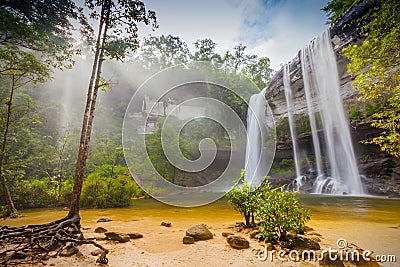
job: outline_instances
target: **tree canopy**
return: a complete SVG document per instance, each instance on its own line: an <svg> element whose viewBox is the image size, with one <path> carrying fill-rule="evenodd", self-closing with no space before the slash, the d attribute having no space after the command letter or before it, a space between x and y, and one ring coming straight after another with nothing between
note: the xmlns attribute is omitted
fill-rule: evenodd
<svg viewBox="0 0 400 267"><path fill-rule="evenodd" d="M365 40L360 44L351 45L344 49L344 53L350 60L348 67L348 72L356 76L353 85L355 88L359 89L361 95L360 99L368 103L375 102L380 102L382 106L372 117L371 125L384 130L381 135L369 141L369 143L378 144L382 150L396 157L400 157L400 48L400 2L395 0L382 1L382 2L373 15L371 22L365 26Z"/></svg>

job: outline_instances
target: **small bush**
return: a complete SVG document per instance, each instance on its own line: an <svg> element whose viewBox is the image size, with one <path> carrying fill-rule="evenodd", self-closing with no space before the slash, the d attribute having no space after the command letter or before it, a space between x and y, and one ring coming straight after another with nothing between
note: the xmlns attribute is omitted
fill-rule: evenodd
<svg viewBox="0 0 400 267"><path fill-rule="evenodd" d="M128 171L124 169L119 169L117 174L113 177L105 177L101 175L101 172L97 172L89 174L83 185L81 203L83 207L96 208L107 208L128 206L130 204L132 197L138 197L143 195L143 192L132 179Z"/></svg>
<svg viewBox="0 0 400 267"><path fill-rule="evenodd" d="M12 196L14 203L18 209L23 208L33 208L54 207L57 201L56 191L52 183L49 179L34 179L30 180L17 181L12 190Z"/></svg>
<svg viewBox="0 0 400 267"><path fill-rule="evenodd" d="M292 230L298 233L304 233L305 229L305 224L310 218L310 210L300 207L298 200L295 196L295 192L286 192L283 187L273 189L271 184L267 181L264 185L257 188L253 188L244 181L244 172L242 172L241 179L241 183L230 190L227 194L230 204L244 216L247 226L257 223L261 232L256 236L261 239L267 239L272 242L281 241L285 240L288 232ZM250 218L253 221L250 223Z"/></svg>
<svg viewBox="0 0 400 267"><path fill-rule="evenodd" d="M359 107L354 107L350 110L349 119L352 121L357 121L361 120L362 116L362 113Z"/></svg>
<svg viewBox="0 0 400 267"><path fill-rule="evenodd" d="M298 200L295 196L296 192L291 192L285 191L283 187L271 189L271 184L268 183L266 193L263 197L261 202L256 211L256 217L259 222L258 224L261 232L257 237L264 238L268 238L268 240L273 241L284 240L289 231L293 230L297 233L305 233L305 224L310 218L310 210L303 208L299 206Z"/></svg>
<svg viewBox="0 0 400 267"><path fill-rule="evenodd" d="M227 194L228 200L231 205L239 212L244 216L245 220L246 226L251 226L255 225L255 221L254 217L259 197L257 196L263 192L260 192L261 188L257 190L251 187L244 178L244 171L242 171L240 180L238 185L232 188Z"/></svg>

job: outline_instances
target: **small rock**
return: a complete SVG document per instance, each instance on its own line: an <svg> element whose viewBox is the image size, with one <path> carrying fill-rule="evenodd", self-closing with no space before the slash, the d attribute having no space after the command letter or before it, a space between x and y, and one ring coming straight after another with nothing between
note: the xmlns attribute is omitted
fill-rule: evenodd
<svg viewBox="0 0 400 267"><path fill-rule="evenodd" d="M101 218L97 220L98 224L100 222L108 222L113 221L111 219L107 218Z"/></svg>
<svg viewBox="0 0 400 267"><path fill-rule="evenodd" d="M92 228L88 227L83 227L80 229L85 230L90 230Z"/></svg>
<svg viewBox="0 0 400 267"><path fill-rule="evenodd" d="M329 267L345 267L344 263L341 261L339 256L338 253L324 253L323 258L320 262L319 261L320 266ZM336 260L331 260L334 259Z"/></svg>
<svg viewBox="0 0 400 267"><path fill-rule="evenodd" d="M193 244L195 243L195 239L193 237L189 236L185 236L184 238L183 236L183 244Z"/></svg>
<svg viewBox="0 0 400 267"><path fill-rule="evenodd" d="M16 259L25 259L28 255L24 252L18 251L13 253L11 258Z"/></svg>
<svg viewBox="0 0 400 267"><path fill-rule="evenodd" d="M236 222L235 225L235 227L245 227L246 225L242 222Z"/></svg>
<svg viewBox="0 0 400 267"><path fill-rule="evenodd" d="M104 233L108 239L115 241L122 242L128 242L130 239L131 238L127 235L121 233L111 232L107 232L105 233Z"/></svg>
<svg viewBox="0 0 400 267"><path fill-rule="evenodd" d="M162 221L161 226L167 227L171 227L171 222L163 222Z"/></svg>
<svg viewBox="0 0 400 267"><path fill-rule="evenodd" d="M314 231L314 229L312 227L306 226L305 227L306 232Z"/></svg>
<svg viewBox="0 0 400 267"><path fill-rule="evenodd" d="M313 236L311 237L310 238L310 239L318 243L322 241L321 240L318 236Z"/></svg>
<svg viewBox="0 0 400 267"><path fill-rule="evenodd" d="M232 235L227 237L227 241L231 247L238 249L244 249L249 248L249 241L246 239L240 236L234 235Z"/></svg>
<svg viewBox="0 0 400 267"><path fill-rule="evenodd" d="M320 249L320 245L315 241L311 239L307 238L303 236L300 237L300 236L293 239L293 243L295 247L300 248L315 250L319 250Z"/></svg>
<svg viewBox="0 0 400 267"><path fill-rule="evenodd" d="M227 237L231 235L235 235L233 233L229 232L222 232L222 236L225 237Z"/></svg>
<svg viewBox="0 0 400 267"><path fill-rule="evenodd" d="M78 253L79 251L79 249L77 247L73 246L69 246L65 248L60 252L60 256L67 257L69 257Z"/></svg>
<svg viewBox="0 0 400 267"><path fill-rule="evenodd" d="M96 233L104 233L108 231L108 230L102 227L98 227L93 231Z"/></svg>
<svg viewBox="0 0 400 267"><path fill-rule="evenodd" d="M291 240L297 238L297 234L296 231L292 230L291 230L286 233L286 237Z"/></svg>
<svg viewBox="0 0 400 267"><path fill-rule="evenodd" d="M136 239L143 238L143 235L139 233L129 233L126 235L128 235L130 239Z"/></svg>
<svg viewBox="0 0 400 267"><path fill-rule="evenodd" d="M274 248L273 244L270 242L269 242L266 244L267 248Z"/></svg>
<svg viewBox="0 0 400 267"><path fill-rule="evenodd" d="M209 231L206 225L202 224L198 224L190 228L186 231L186 235L189 236L193 237L195 241L212 239L213 238L213 234Z"/></svg>
<svg viewBox="0 0 400 267"><path fill-rule="evenodd" d="M250 239L251 238L256 238L256 235L260 233L261 231L257 229L258 230L253 230L249 232Z"/></svg>
<svg viewBox="0 0 400 267"><path fill-rule="evenodd" d="M255 255L259 255L262 250L260 249L252 249L252 253Z"/></svg>
<svg viewBox="0 0 400 267"><path fill-rule="evenodd" d="M92 250L91 255L95 256L99 255L104 251L100 249L97 249L93 251Z"/></svg>
<svg viewBox="0 0 400 267"><path fill-rule="evenodd" d="M235 231L237 232L241 232L242 230L242 228L240 227L235 227Z"/></svg>

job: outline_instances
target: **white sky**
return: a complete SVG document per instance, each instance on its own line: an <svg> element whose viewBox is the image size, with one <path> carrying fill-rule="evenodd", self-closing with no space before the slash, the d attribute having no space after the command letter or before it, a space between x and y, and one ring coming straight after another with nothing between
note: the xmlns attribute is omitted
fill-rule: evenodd
<svg viewBox="0 0 400 267"><path fill-rule="evenodd" d="M263 56L268 56L271 60L271 65L276 71L280 65L292 59L303 46L328 27L326 15L320 9L325 6L328 0L208 0L148 0L144 2L147 8L156 11L160 27L154 33L147 27L140 27L139 35L143 37L149 34L156 35L169 34L180 37L189 47L193 52L194 48L193 43L199 39L210 38L217 43L217 52L222 54L240 42L247 46L248 52Z"/></svg>

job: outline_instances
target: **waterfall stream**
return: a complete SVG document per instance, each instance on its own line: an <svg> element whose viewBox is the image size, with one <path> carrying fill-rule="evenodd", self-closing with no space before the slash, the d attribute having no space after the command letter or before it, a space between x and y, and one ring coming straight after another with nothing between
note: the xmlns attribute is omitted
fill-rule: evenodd
<svg viewBox="0 0 400 267"><path fill-rule="evenodd" d="M347 194L358 195L363 194L363 188L361 182L352 142L347 118L342 103L336 59L332 46L329 30L326 30L310 43L301 50L301 62L305 92L307 103L308 113L310 117L310 122L315 153L318 176L314 184L314 193ZM315 114L317 111L321 120L324 143L321 142ZM322 158L322 150L327 160L327 166L323 169ZM312 98L317 104L316 106L312 104ZM323 148L321 151L321 144L323 144Z"/></svg>
<svg viewBox="0 0 400 267"><path fill-rule="evenodd" d="M296 131L295 124L293 120L294 101L294 97L291 88L290 81L289 64L286 64L283 68L283 80L285 96L287 106L288 114L288 118L291 137L295 164L296 176L298 179L301 175L301 169L299 156L298 152L297 136Z"/></svg>
<svg viewBox="0 0 400 267"><path fill-rule="evenodd" d="M259 185L264 177L267 173L263 158L265 153L263 153L263 144L265 129L262 124L263 120L266 115L266 110L265 89L260 92L251 96L249 103L248 111L247 116L247 142L246 147L245 178L248 183L252 185Z"/></svg>

